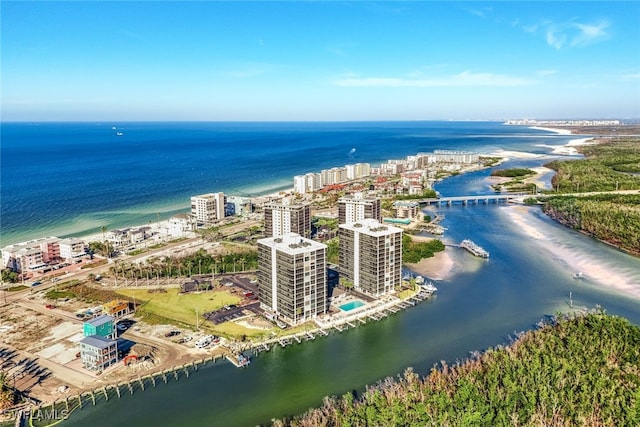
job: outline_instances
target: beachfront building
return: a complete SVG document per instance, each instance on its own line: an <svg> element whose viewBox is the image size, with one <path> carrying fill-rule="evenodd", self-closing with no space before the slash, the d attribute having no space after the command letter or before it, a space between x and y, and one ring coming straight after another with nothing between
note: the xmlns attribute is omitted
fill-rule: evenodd
<svg viewBox="0 0 640 427"><path fill-rule="evenodd" d="M309 204L301 204L291 203L290 199L286 198L279 201L271 201L266 203L263 207L265 226L265 237L277 237L289 233L295 233L309 239L311 233L311 212Z"/></svg>
<svg viewBox="0 0 640 427"><path fill-rule="evenodd" d="M61 239L54 237L42 238L44 239L39 240L39 246L42 254L42 258L43 262L48 263L52 263L61 261L60 248L59 243Z"/></svg>
<svg viewBox="0 0 640 427"><path fill-rule="evenodd" d="M87 337L96 335L104 338L111 339L115 338L114 318L108 315L102 315L83 322L83 335Z"/></svg>
<svg viewBox="0 0 640 427"><path fill-rule="evenodd" d="M357 163L355 164L345 165L346 177L347 180L353 180L358 179L369 176L371 173L371 167L369 163Z"/></svg>
<svg viewBox="0 0 640 427"><path fill-rule="evenodd" d="M2 253L3 266L15 272L20 273L37 270L46 266L46 264L43 259L43 255L39 246L18 244L3 248Z"/></svg>
<svg viewBox="0 0 640 427"><path fill-rule="evenodd" d="M434 159L436 163L447 163L466 164L477 163L479 160L479 154L474 152L461 151L451 150L435 150L433 154Z"/></svg>
<svg viewBox="0 0 640 427"><path fill-rule="evenodd" d="M294 191L301 194L310 193L318 190L322 188L322 179L320 173L306 173L308 174L294 176Z"/></svg>
<svg viewBox="0 0 640 427"><path fill-rule="evenodd" d="M339 223L342 224L357 222L367 218L372 218L380 222L382 221L381 208L381 199L374 197L367 197L362 193L356 193L352 195L347 195L338 199L338 215Z"/></svg>
<svg viewBox="0 0 640 427"><path fill-rule="evenodd" d="M326 245L303 237L294 233L288 233L281 236L262 239L258 240L258 271L257 275L258 285L258 295L261 307L268 313L292 325L296 325L313 319L327 312L328 306L327 292Z"/></svg>
<svg viewBox="0 0 640 427"><path fill-rule="evenodd" d="M79 344L82 363L84 368L97 372L101 372L117 362L117 341L98 335L92 335L82 339Z"/></svg>
<svg viewBox="0 0 640 427"><path fill-rule="evenodd" d="M329 169L321 170L320 174L321 180L321 185L325 186L343 183L347 180L347 175L345 167L336 167Z"/></svg>
<svg viewBox="0 0 640 427"><path fill-rule="evenodd" d="M63 239L58 242L60 251L60 257L67 261L72 261L81 257L85 255L85 248L86 244L83 240L75 238L69 238L67 239Z"/></svg>
<svg viewBox="0 0 640 427"><path fill-rule="evenodd" d="M169 218L167 225L167 235L174 237L182 237L188 232L193 230L193 222L191 216L187 214L177 214Z"/></svg>
<svg viewBox="0 0 640 427"><path fill-rule="evenodd" d="M216 193L210 193L191 197L191 214L199 227L201 225L206 227L211 225L220 220L224 219L225 213L226 198L223 192L218 192Z"/></svg>
<svg viewBox="0 0 640 427"><path fill-rule="evenodd" d="M345 280L352 285L355 290L377 298L395 291L396 286L401 285L402 251L402 229L388 225L384 225L374 219L365 219L358 222L339 225L339 260L341 280Z"/></svg>
<svg viewBox="0 0 640 427"><path fill-rule="evenodd" d="M226 200L226 216L242 216L244 217L252 213L253 209L252 199L248 197L236 196L228 196Z"/></svg>
<svg viewBox="0 0 640 427"><path fill-rule="evenodd" d="M2 253L2 268L7 268L18 273L40 269L46 267L46 263L51 263L59 261L60 257L60 247L59 245L60 239L52 236L15 244L7 246L1 249Z"/></svg>

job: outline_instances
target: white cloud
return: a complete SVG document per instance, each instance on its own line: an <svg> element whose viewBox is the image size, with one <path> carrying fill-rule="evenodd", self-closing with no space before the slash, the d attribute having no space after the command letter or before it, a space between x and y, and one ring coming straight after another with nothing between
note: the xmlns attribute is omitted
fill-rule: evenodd
<svg viewBox="0 0 640 427"><path fill-rule="evenodd" d="M547 28L546 35L546 40L547 44L559 50L563 46L566 41L567 37L562 33L558 31L555 27Z"/></svg>
<svg viewBox="0 0 640 427"><path fill-rule="evenodd" d="M585 46L608 38L609 34L605 31L609 26L609 22L602 22L596 25L593 25L577 23L573 23L571 27L578 29L578 34L574 35L571 41L571 46Z"/></svg>
<svg viewBox="0 0 640 427"><path fill-rule="evenodd" d="M462 86L471 87L473 86L482 87L492 86L507 87L530 85L536 82L530 79L513 76L488 73L474 73L465 71L458 74L446 76L418 78L394 77L360 77L353 75L349 75L343 78L333 81L334 85L346 87L386 87L390 88L403 87L458 87Z"/></svg>
<svg viewBox="0 0 640 427"><path fill-rule="evenodd" d="M546 70L538 70L536 74L540 76L548 76L553 75L557 73L557 70L554 70L548 69Z"/></svg>
<svg viewBox="0 0 640 427"><path fill-rule="evenodd" d="M571 47L584 47L607 39L610 37L608 32L606 31L609 26L608 21L603 21L597 24L589 24L573 21L562 23L554 23L549 21L545 21L540 24L536 24L527 26L520 26L525 32L534 34L538 33L538 28L544 32L545 39L548 45L558 50L567 45Z"/></svg>

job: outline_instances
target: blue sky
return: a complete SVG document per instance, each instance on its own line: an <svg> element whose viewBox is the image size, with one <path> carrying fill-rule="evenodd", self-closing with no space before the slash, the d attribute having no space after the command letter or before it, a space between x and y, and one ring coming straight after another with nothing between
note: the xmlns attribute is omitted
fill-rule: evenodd
<svg viewBox="0 0 640 427"><path fill-rule="evenodd" d="M85 120L406 120L541 118L640 118L640 2L419 2L351 2L333 1L247 2L89 1L83 2L1 1L2 121Z"/></svg>

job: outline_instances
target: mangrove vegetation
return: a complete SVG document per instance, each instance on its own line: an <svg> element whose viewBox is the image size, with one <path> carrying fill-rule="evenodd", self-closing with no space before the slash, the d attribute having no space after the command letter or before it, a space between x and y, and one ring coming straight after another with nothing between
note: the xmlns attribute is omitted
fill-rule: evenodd
<svg viewBox="0 0 640 427"><path fill-rule="evenodd" d="M321 407L294 418L276 421L275 426L598 426L640 426L640 328L621 318L607 315L598 310L589 314L566 316L539 324L540 329L523 333L507 347L499 346L451 367L444 361L423 379L410 368L396 379L389 378L369 387L360 395L351 392L339 397L326 397Z"/></svg>

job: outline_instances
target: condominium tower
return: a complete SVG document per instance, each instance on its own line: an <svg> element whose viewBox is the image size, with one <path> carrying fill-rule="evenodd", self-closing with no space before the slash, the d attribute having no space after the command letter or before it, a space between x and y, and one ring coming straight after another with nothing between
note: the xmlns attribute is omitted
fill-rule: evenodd
<svg viewBox="0 0 640 427"><path fill-rule="evenodd" d="M381 208L381 202L379 198L371 197L366 197L361 193L356 193L352 195L347 195L338 199L338 213L339 223L344 224L351 223L363 220L367 218L371 218L380 222L382 221Z"/></svg>
<svg viewBox="0 0 640 427"><path fill-rule="evenodd" d="M191 212L192 216L199 226L200 225L209 226L225 217L225 208L226 198L223 192L219 192L215 193L210 193L191 197Z"/></svg>
<svg viewBox="0 0 640 427"><path fill-rule="evenodd" d="M308 239L311 235L311 216L310 205L306 204L291 204L289 199L284 199L281 201L274 201L266 203L263 207L265 223L265 236L270 237L274 237L281 236L288 233L296 233Z"/></svg>
<svg viewBox="0 0 640 427"><path fill-rule="evenodd" d="M339 225L339 259L341 280L346 280L352 283L354 289L374 297L379 297L394 291L395 287L401 284L402 250L402 229L388 225L384 225L373 219L365 219L358 222Z"/></svg>
<svg viewBox="0 0 640 427"><path fill-rule="evenodd" d="M327 294L326 253L326 245L300 236L294 233L288 233L282 236L266 238L257 241L258 249L258 296L262 308L288 323L294 325L305 322L327 312L328 306Z"/></svg>

